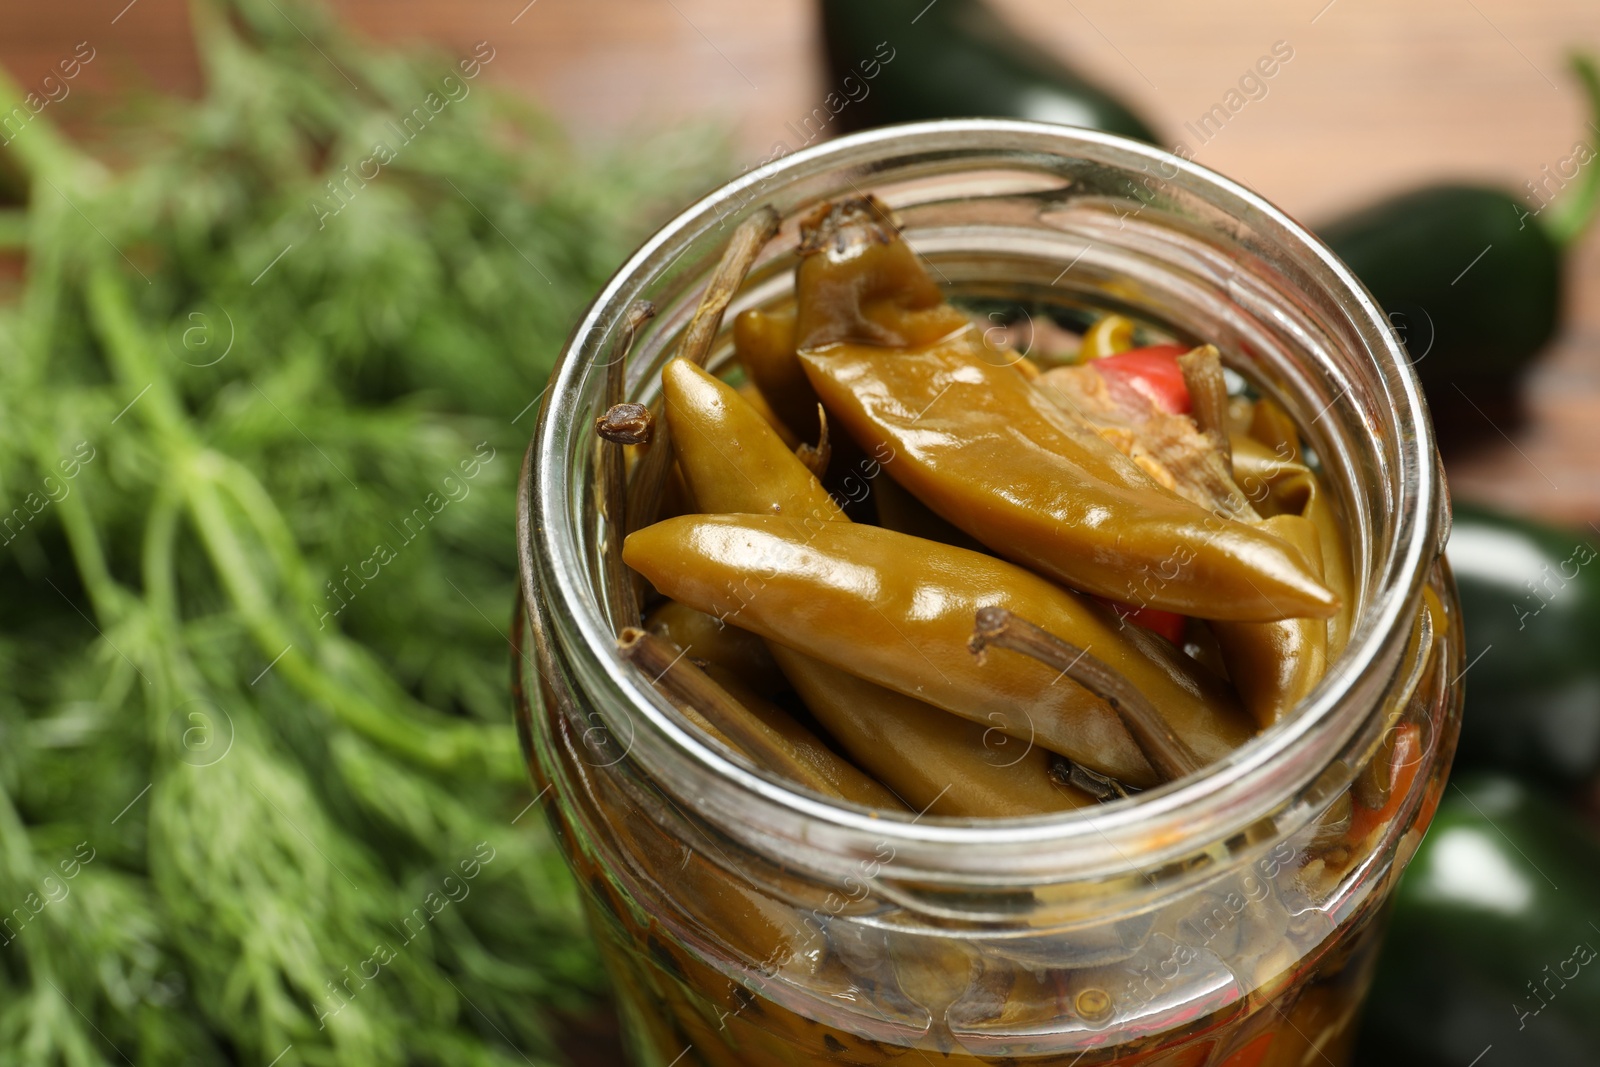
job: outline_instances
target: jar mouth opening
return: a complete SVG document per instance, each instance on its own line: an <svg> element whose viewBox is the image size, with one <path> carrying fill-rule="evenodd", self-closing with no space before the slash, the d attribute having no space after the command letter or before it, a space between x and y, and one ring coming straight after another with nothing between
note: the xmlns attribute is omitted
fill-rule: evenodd
<svg viewBox="0 0 1600 1067"><path fill-rule="evenodd" d="M1132 866L1198 837L1232 833L1281 808L1322 773L1372 712L1400 658L1428 570L1442 547L1447 522L1431 427L1417 377L1384 314L1354 275L1317 238L1256 193L1210 170L1148 145L1096 131L1011 120L945 120L876 129L808 148L746 173L687 208L649 239L614 275L577 324L553 376L526 460L519 494L518 545L523 592L547 641L558 649L561 669L601 714L625 718L628 749L668 790L687 790L736 821L845 855L870 852L875 842L967 852L975 869L989 856L1031 849L1066 857L1075 851ZM777 197L794 206L872 189L908 168L972 175L999 160L1052 174L1063 161L1089 162L1110 172L1160 174L1159 188L1179 191L1223 219L1241 220L1343 318L1336 324L1354 350L1352 364L1330 369L1333 381L1359 374L1392 423L1367 422L1368 447L1383 450L1390 535L1366 566L1367 586L1346 647L1322 683L1297 711L1197 775L1113 804L1052 815L997 820L879 814L826 800L745 767L691 728L615 651L615 640L585 552L584 516L571 508L573 450L589 448L592 427L577 397L597 366L603 370L625 309L705 248L714 247L746 214ZM787 221L800 212L779 206Z"/></svg>

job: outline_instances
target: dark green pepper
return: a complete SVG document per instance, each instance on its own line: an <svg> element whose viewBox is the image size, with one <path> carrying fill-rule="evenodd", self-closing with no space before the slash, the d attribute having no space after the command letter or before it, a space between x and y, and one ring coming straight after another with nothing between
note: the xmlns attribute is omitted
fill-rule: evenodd
<svg viewBox="0 0 1600 1067"><path fill-rule="evenodd" d="M1551 338L1559 326L1564 251L1589 226L1600 190L1600 168L1583 169L1596 159L1595 147L1580 142L1558 166L1573 165L1572 174L1548 173L1539 186L1527 184L1541 206L1533 207L1525 197L1493 187L1456 184L1433 185L1392 197L1318 228L1320 235L1366 285L1391 318L1436 409L1459 409L1463 393L1474 403L1492 403L1506 393L1497 386L1510 381ZM1587 91L1592 120L1600 122L1600 74L1589 57L1575 55L1570 64Z"/></svg>
<svg viewBox="0 0 1600 1067"><path fill-rule="evenodd" d="M1496 188L1462 185L1434 185L1389 198L1320 228L1320 235L1356 274L1388 313L1396 335L1406 344L1429 398L1448 407L1460 404L1459 387L1480 404L1493 384L1511 379L1553 336L1559 324L1564 246L1519 197Z"/></svg>
<svg viewBox="0 0 1600 1067"><path fill-rule="evenodd" d="M1386 944L1371 997L1356 1063L1369 1067L1459 1067L1509 1064L1545 1067L1593 1067L1600 1059L1600 843L1565 810L1511 778L1464 775L1448 788L1434 822L1398 890Z"/></svg>
<svg viewBox="0 0 1600 1067"><path fill-rule="evenodd" d="M1462 603L1468 669L1463 680L1466 701L1458 764L1506 769L1550 785L1574 784L1600 773L1600 594L1600 550L1589 534L1541 525L1458 502L1448 552Z"/></svg>
<svg viewBox="0 0 1600 1067"><path fill-rule="evenodd" d="M1396 333L1408 348L1445 432L1461 418L1477 419L1467 401L1503 415L1508 383L1551 338L1559 325L1564 251L1585 230L1600 198L1600 166L1593 166L1595 147L1585 142L1530 189L1543 207L1507 190L1456 184L1433 185L1387 199L1318 229L1389 313ZM987 116L1039 119L1104 130L1156 144L1160 139L1132 111L1011 30L980 0L822 0L824 34L832 78L863 77L862 63L882 41L894 48L894 58L839 115L849 129L924 119ZM1586 87L1594 120L1600 123L1600 76L1588 58L1574 56L1573 69Z"/></svg>
<svg viewBox="0 0 1600 1067"><path fill-rule="evenodd" d="M899 122L950 117L1019 117L1099 129L1152 143L1159 142L1151 127L1125 105L1010 29L980 0L822 0L824 33L832 80L852 101L839 114L841 124L850 131ZM877 49L885 45L892 49L887 62Z"/></svg>

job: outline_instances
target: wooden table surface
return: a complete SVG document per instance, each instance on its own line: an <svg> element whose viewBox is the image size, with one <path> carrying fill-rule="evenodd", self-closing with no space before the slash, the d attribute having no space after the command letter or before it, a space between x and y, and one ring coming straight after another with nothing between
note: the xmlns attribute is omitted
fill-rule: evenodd
<svg viewBox="0 0 1600 1067"><path fill-rule="evenodd" d="M1518 191L1571 152L1576 140L1594 136L1563 58L1575 44L1600 48L1600 4L1585 0L1220 0L1199 5L1179 0L994 0L1017 25L1129 99L1174 140L1196 145L1183 128L1218 102L1252 63L1281 40L1294 50L1264 98L1251 102L1195 156L1311 222L1388 190L1442 176L1489 180ZM777 140L797 148L799 140L787 124L809 114L825 95L812 0L335 0L334 6L369 34L385 40L433 40L454 53L486 39L497 51L488 76L530 94L563 120L578 139L598 143L692 118L723 121L736 131L740 167L764 158ZM1562 520L1600 521L1600 236L1591 235L1573 255L1566 329L1525 383L1523 421L1482 422L1473 451L1449 456L1453 491ZM69 7L29 4L9 12L0 60L23 83L33 83L79 41L88 40L97 54L59 110L66 116L132 76L163 88L192 92L200 75L186 37L184 0L81 0Z"/></svg>

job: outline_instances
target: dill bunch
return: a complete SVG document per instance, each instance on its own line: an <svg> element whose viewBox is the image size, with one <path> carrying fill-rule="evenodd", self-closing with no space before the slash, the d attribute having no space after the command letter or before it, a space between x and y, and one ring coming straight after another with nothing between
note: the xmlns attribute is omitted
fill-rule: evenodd
<svg viewBox="0 0 1600 1067"><path fill-rule="evenodd" d="M582 305L660 213L715 178L724 147L704 131L674 132L605 159L580 159L537 112L486 85L493 41L460 56L397 54L354 42L320 8L289 0L209 0L193 7L207 90L198 101L144 100L128 107L103 165L34 116L0 150L0 252L25 266L0 314L0 1064L504 1064L554 1061L554 1020L593 1004L601 981L568 878L527 788L508 713L505 631L514 589L513 505L515 473L552 360ZM0 114L27 104L22 93L0 77Z"/></svg>

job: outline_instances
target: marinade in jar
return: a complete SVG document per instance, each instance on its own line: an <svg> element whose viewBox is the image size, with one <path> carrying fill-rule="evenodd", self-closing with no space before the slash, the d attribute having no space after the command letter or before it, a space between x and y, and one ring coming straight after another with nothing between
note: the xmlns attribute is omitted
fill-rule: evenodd
<svg viewBox="0 0 1600 1067"><path fill-rule="evenodd" d="M1022 354L949 301L876 199L825 204L804 221L793 304L743 313L732 330L741 386L706 371L704 348L664 366L659 408L600 421L606 448L629 450L628 532L621 552L640 625L622 628L618 646L694 725L735 758L830 800L895 817L1023 818L1139 802L1141 792L1192 776L1288 718L1334 667L1350 633L1355 596L1347 531L1315 457L1287 412L1226 370L1214 345L1185 343L1109 313L1054 351ZM870 896L771 892L784 874L754 881L653 826L581 758L569 723L555 723L555 753L631 860L607 878L571 849L640 1054L648 1064L880 1064L909 1055L947 1064L1129 1064L1244 1067L1342 1061L1378 940L1382 894L1365 895L1342 915L1320 906L1328 892L1396 845L1395 829L1437 799L1438 779L1418 783L1431 701L1443 701L1440 667L1453 624L1436 589L1426 592L1382 743L1313 827L1177 904L1097 923L1092 902L1044 886L1023 895L1042 936L1025 941L992 930L874 923ZM664 892L677 902L670 916L639 905Z"/></svg>

